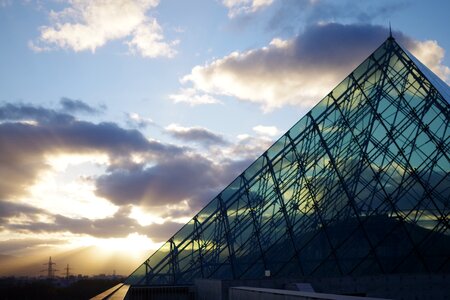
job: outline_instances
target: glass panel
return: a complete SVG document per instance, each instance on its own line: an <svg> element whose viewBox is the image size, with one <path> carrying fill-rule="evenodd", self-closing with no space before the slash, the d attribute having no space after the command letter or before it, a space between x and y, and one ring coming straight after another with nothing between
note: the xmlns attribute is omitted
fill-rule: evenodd
<svg viewBox="0 0 450 300"><path fill-rule="evenodd" d="M338 86L227 187L129 277L126 282L134 284L191 284L196 277L229 279L234 278L263 278L265 269L271 270L271 277L329 276L385 274L403 272L447 272L450 268L450 230L448 221L450 212L450 135L449 104L441 92L435 89L415 63L393 40L387 40L348 77L343 80Z"/></svg>

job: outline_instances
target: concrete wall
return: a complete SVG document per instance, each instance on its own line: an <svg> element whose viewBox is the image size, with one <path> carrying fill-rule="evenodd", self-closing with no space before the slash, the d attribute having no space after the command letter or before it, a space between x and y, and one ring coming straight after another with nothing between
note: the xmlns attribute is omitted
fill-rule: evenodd
<svg viewBox="0 0 450 300"><path fill-rule="evenodd" d="M229 291L229 300L384 300L386 299L376 298L360 297L348 296L329 294L318 293L312 292L305 292L285 290L273 289L260 288L238 287L232 287Z"/></svg>
<svg viewBox="0 0 450 300"><path fill-rule="evenodd" d="M450 276L437 274L431 275L419 275L398 274L394 275L352 277L313 279L309 280L316 292L320 292L338 294L342 294L365 295L369 297L378 297L403 300L434 299L450 299Z"/></svg>
<svg viewBox="0 0 450 300"><path fill-rule="evenodd" d="M228 300L229 288L237 286L260 287L265 288L284 289L285 285L293 282L293 279L278 279L264 278L266 279L254 280L231 280L209 279L196 279L194 283L196 288L197 298L199 300L212 300L210 299L219 300Z"/></svg>
<svg viewBox="0 0 450 300"><path fill-rule="evenodd" d="M450 300L450 275L446 274L422 274L418 275L402 274L395 275L386 275L355 277L348 276L335 278L309 278L307 277L295 279L273 279L249 280L214 280L210 279L206 280L202 279L195 281L197 295L199 300L215 299L222 300L228 300L229 287L235 287L239 286L268 288L279 289L286 289L296 282L309 282L317 293L324 293L372 297L405 300L414 300L429 299L437 300L441 299Z"/></svg>
<svg viewBox="0 0 450 300"><path fill-rule="evenodd" d="M219 280L207 279L195 279L196 296L197 294L196 300L207 300L212 299L223 300L228 299L228 286L224 291L223 285L223 281Z"/></svg>

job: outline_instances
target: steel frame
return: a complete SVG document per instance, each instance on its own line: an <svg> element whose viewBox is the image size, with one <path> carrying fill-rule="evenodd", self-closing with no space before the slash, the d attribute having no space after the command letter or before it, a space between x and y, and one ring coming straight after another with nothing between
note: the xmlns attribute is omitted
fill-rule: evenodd
<svg viewBox="0 0 450 300"><path fill-rule="evenodd" d="M356 69L248 168L151 256L125 282L134 285L166 285L191 284L195 278L219 278L223 279L262 278L265 270L270 270L273 277L300 276L337 276L353 274L388 274L402 272L450 272L450 99L446 99L391 36Z"/></svg>

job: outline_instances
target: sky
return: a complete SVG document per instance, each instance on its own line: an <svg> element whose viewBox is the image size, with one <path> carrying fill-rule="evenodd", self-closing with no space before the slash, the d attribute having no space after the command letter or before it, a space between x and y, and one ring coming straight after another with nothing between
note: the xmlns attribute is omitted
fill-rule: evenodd
<svg viewBox="0 0 450 300"><path fill-rule="evenodd" d="M69 263L75 274L117 273L127 275L164 242L341 81L388 37L390 22L394 38L446 82L450 83L449 1L377 0L358 1L304 0L0 0L0 275L39 275L50 255L61 270Z"/></svg>

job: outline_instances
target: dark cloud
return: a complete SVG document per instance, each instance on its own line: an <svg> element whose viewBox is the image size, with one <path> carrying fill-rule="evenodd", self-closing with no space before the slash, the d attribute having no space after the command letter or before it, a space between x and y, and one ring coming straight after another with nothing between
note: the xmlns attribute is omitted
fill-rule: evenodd
<svg viewBox="0 0 450 300"><path fill-rule="evenodd" d="M240 100L260 104L263 110L269 111L287 105L308 108L313 106L365 59L389 36L389 29L385 27L365 24L358 24L346 25L334 23L309 26L297 36L288 40L274 39L267 47L241 52L235 52L225 57L216 59L208 64L195 66L188 75L184 76L182 80L183 84L191 84L196 90L213 95L224 95L233 96ZM429 49L429 53L422 51L416 51L430 57L431 67L439 69L441 48L435 43L428 44L415 41L399 32L394 31L394 36L399 43L414 52L414 50ZM222 81L225 76L227 81Z"/></svg>
<svg viewBox="0 0 450 300"><path fill-rule="evenodd" d="M55 226L54 231L63 231L61 228L76 234L88 234L97 237L122 237L134 232L138 232L141 230L141 226L133 219L129 218L131 207L125 206L119 209L113 216L101 219L92 220L87 218L75 219L59 215L56 216L53 226Z"/></svg>
<svg viewBox="0 0 450 300"><path fill-rule="evenodd" d="M60 100L60 104L62 108L63 111L69 113L76 113L78 112L90 114L96 114L100 112L98 109L94 108L86 103L80 100L76 99L71 99L66 97L62 97Z"/></svg>
<svg viewBox="0 0 450 300"><path fill-rule="evenodd" d="M174 204L186 199L197 199L198 195L203 191L212 188L218 188L221 183L218 176L219 167L209 160L199 155L186 155L174 157L169 160L165 160L154 166L150 167L140 166L136 168L127 170L117 170L106 175L99 177L97 181L97 195L105 197L117 204L121 205L131 203L138 203L147 206L162 206L168 204Z"/></svg>
<svg viewBox="0 0 450 300"><path fill-rule="evenodd" d="M174 222L166 222L162 224L156 224L156 223L146 226L142 227L141 233L146 235L150 238L155 242L161 242L166 241L178 231L184 224L182 224Z"/></svg>
<svg viewBox="0 0 450 300"><path fill-rule="evenodd" d="M278 31L285 34L292 35L300 29L299 24L311 25L311 24L336 22L349 23L370 23L378 18L388 19L410 5L404 1L394 1L387 3L372 1L338 1L340 2L325 0L314 1L306 0L284 0L277 2L274 13L266 25L267 30L274 31Z"/></svg>
<svg viewBox="0 0 450 300"><path fill-rule="evenodd" d="M96 124L89 122L76 120L72 115L57 112L53 110L29 105L22 105L6 104L0 108L0 120L13 121L35 121L37 124L21 123L4 123L0 125L12 132L8 137L12 143L24 139L41 144L43 148L50 148L52 147L74 149L77 151L85 149L95 149L111 153L128 153L131 151L156 151L158 152L170 150L163 145L155 142L149 142L138 130L129 130L120 128L116 123L106 122ZM7 132L2 132L2 136L7 134Z"/></svg>
<svg viewBox="0 0 450 300"><path fill-rule="evenodd" d="M300 35L296 38L292 49L299 64L311 67L317 65L322 68L326 66L343 68L343 66L352 65L363 60L387 38L389 34L388 29L384 27L365 24L357 25L347 25L333 23L321 26L313 26L309 27ZM397 38L403 39L402 35Z"/></svg>
<svg viewBox="0 0 450 300"><path fill-rule="evenodd" d="M7 253L13 253L24 252L29 249L33 249L38 246L40 247L44 246L55 245L61 245L67 242L66 241L57 239L44 239L27 238L25 239L11 239L3 241L0 241L0 253L4 254Z"/></svg>
<svg viewBox="0 0 450 300"><path fill-rule="evenodd" d="M155 141L149 141L138 130L126 130L113 123L94 123L76 120L73 116L61 113L48 109L26 105L6 104L0 107L0 120L8 121L0 124L0 165L1 163L0 176L4 179L0 180L0 200L15 194L24 194L27 187L34 182L39 172L46 169L45 154L68 153L107 153L114 166L116 163L122 165L128 163L131 153L142 153L150 159L155 157L160 158L175 155L184 151L183 149L172 145L168 145Z"/></svg>
<svg viewBox="0 0 450 300"><path fill-rule="evenodd" d="M0 200L0 228L5 224L6 224L9 218L14 217L26 216L30 219L37 219L37 215L41 214L45 214L45 211L28 205L23 204Z"/></svg>
<svg viewBox="0 0 450 300"><path fill-rule="evenodd" d="M167 150L163 145L155 142L150 143L139 131L122 129L116 123L103 123L95 124L88 122L79 121L67 126L60 126L52 130L52 134L57 136L60 140L60 146L77 151L90 150L98 150L117 155L126 155L132 152L154 151L159 152Z"/></svg>
<svg viewBox="0 0 450 300"><path fill-rule="evenodd" d="M122 206L113 216L105 218L92 220L87 218L71 218L60 215L52 215L42 211L38 211L54 221L50 222L42 222L31 219L17 223L13 221L6 222L6 218L3 218L0 228L10 230L19 233L44 233L67 232L75 234L85 234L101 238L125 237L132 233L137 233L149 236L155 242L160 242L166 240L180 228L182 224L170 221L160 224L152 224L145 226L140 225L135 219L129 217L131 210L131 206ZM37 244L50 244L60 243L60 241L51 241L47 242L40 239L28 239L24 240L12 240L10 244L2 245L0 242L0 253L6 253L10 251L18 250L18 247L31 247ZM14 216L19 216L16 212L18 205L11 203L0 203L2 208L13 211ZM35 212L31 209L30 211L20 212L20 215L29 217ZM7 216L11 216L10 212Z"/></svg>
<svg viewBox="0 0 450 300"><path fill-rule="evenodd" d="M187 142L191 142L201 144L205 146L218 145L225 145L229 144L222 135L213 132L205 128L199 127L183 127L176 125L171 125L166 128L166 132L172 136L180 140Z"/></svg>
<svg viewBox="0 0 450 300"><path fill-rule="evenodd" d="M44 124L50 124L69 123L74 121L75 119L73 116L63 113L41 107L37 107L32 105L22 104L18 104L4 103L0 108L0 121L33 121Z"/></svg>
<svg viewBox="0 0 450 300"><path fill-rule="evenodd" d="M76 234L87 234L98 237L121 237L133 232L140 231L140 226L136 221L128 217L129 211L128 206L120 209L114 216L108 218L92 220L85 218L78 219L66 217L61 215L52 215L48 213L45 213L46 218L54 220L52 222L24 221L17 223L11 221L3 225L7 229L22 233L41 233L64 232L70 232Z"/></svg>
<svg viewBox="0 0 450 300"><path fill-rule="evenodd" d="M208 202L249 164L247 160L239 161L222 158L218 161L213 161L187 148L183 148L147 139L137 130L126 130L113 123L95 123L78 120L69 114L31 105L6 103L0 106L0 139L0 177L0 230L26 234L66 232L91 235L97 237L123 237L134 232L147 235L155 241L165 240L182 226L178 223L171 221L177 218L191 216ZM111 163L103 176L88 178L96 183L96 193L121 207L115 215L103 219L73 218L57 214L52 214L47 211L26 205L12 202L16 197L26 194L27 189L39 178L40 172L47 169L46 160L51 154L104 153L108 155ZM157 210L166 219L165 223L142 226L134 219L130 217L130 204L140 205L140 209ZM178 138L189 138L206 144L223 145L227 143L222 137L205 129L200 130L188 130L187 134ZM135 154L141 156L144 162L136 163L131 157Z"/></svg>
<svg viewBox="0 0 450 300"><path fill-rule="evenodd" d="M137 130L126 130L113 123L94 123L77 120L70 115L43 108L26 105L6 104L0 108L0 117L8 122L0 123L0 161L2 165L0 175L3 179L0 183L0 195L2 199L25 194L28 187L34 183L40 172L48 168L45 157L49 154L68 153L105 153L109 155L111 163L105 174L96 179L97 194L108 199L117 204L141 203L149 207L180 203L184 200L189 200L192 206L198 207L198 203L204 203L209 199L231 180L229 174L236 175L235 170L231 167L235 162L229 161L218 164L198 154L192 153L187 149L147 139ZM208 143L225 144L224 138L205 129L194 129L181 136ZM131 156L134 152L144 157L145 163L139 164L132 161ZM23 122L24 120L36 122L32 124Z"/></svg>
<svg viewBox="0 0 450 300"><path fill-rule="evenodd" d="M99 177L96 184L98 196L106 198L118 205L136 204L148 209L156 207L161 207L180 204L184 200L188 201L189 208L180 208L179 213L175 210L166 210L162 217L176 218L183 216L188 216L202 208L206 204L249 165L252 159L238 160L224 160L217 164L199 155L183 155L160 163L151 167L140 166L133 169L118 170Z"/></svg>

